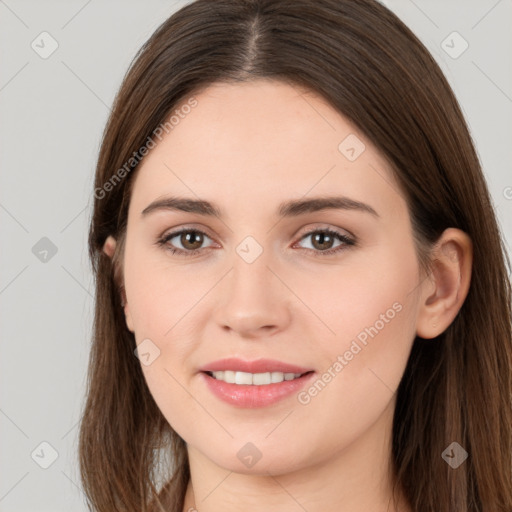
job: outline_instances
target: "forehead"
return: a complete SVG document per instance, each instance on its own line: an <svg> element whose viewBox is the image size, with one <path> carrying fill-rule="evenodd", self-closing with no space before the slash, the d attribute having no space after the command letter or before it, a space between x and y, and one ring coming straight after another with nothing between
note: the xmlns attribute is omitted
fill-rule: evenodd
<svg viewBox="0 0 512 512"><path fill-rule="evenodd" d="M191 98L185 98L173 111L182 114L175 117L172 127L143 160L137 172L132 200L140 203L150 201L167 193L195 196L205 199L215 196L215 202L225 201L250 208L258 204L260 209L265 206L265 201L275 197L277 202L307 194L313 195L338 193L346 195L356 195L358 199L374 196L376 203L383 203L397 195L398 187L393 185L393 176L385 159L354 125L318 95L304 88L273 80L259 80L239 83L216 83L194 95L195 107L181 109Z"/></svg>

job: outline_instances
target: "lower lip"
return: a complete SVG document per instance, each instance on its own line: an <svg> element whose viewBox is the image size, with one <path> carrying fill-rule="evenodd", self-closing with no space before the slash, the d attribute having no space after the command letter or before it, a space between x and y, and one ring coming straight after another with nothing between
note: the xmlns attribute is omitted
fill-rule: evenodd
<svg viewBox="0 0 512 512"><path fill-rule="evenodd" d="M296 379L265 385L241 385L229 383L215 379L206 373L201 372L202 377L213 394L228 404L246 408L257 408L271 405L295 393L297 393L314 377L314 372L306 374Z"/></svg>

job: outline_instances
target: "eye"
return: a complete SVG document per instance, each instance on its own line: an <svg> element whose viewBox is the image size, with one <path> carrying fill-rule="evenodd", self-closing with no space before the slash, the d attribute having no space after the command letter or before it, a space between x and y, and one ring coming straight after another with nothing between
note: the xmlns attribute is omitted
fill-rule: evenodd
<svg viewBox="0 0 512 512"><path fill-rule="evenodd" d="M349 246L354 246L356 242L354 239L343 233L330 229L325 228L323 229L319 229L307 232L300 240L301 241L311 237L311 242L312 248L307 248L308 250L312 250L315 256L325 256L345 250ZM333 244L337 241L339 241L339 245L333 248Z"/></svg>
<svg viewBox="0 0 512 512"><path fill-rule="evenodd" d="M211 240L207 234L200 230L196 229L185 228L165 235L157 241L157 245L164 246L172 253L186 256L190 256L196 254L202 249L202 245L204 242L205 237ZM176 238L178 243L181 244L182 248L176 248L170 241Z"/></svg>
<svg viewBox="0 0 512 512"><path fill-rule="evenodd" d="M198 253L206 247L202 247L206 238L212 240L206 233L198 229L185 228L180 230L169 233L157 240L157 244L164 247L173 254L177 254L185 256L192 256ZM304 234L296 244L312 236L311 248L305 248L309 251L313 251L314 256L327 256L344 250L349 246L354 246L356 243L354 239L343 233L326 228L310 231ZM176 243L181 244L181 248L175 246ZM337 240L339 245L333 247ZM175 242L171 243L172 239L177 239Z"/></svg>

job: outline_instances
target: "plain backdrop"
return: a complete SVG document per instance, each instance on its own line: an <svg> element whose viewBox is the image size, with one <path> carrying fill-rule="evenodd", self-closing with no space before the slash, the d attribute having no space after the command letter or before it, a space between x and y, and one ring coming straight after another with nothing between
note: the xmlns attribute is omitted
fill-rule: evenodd
<svg viewBox="0 0 512 512"><path fill-rule="evenodd" d="M65 1L0 0L0 128L1 154L0 219L2 231L0 289L1 327L0 390L0 512L87 511L80 485L76 452L79 414L83 398L91 330L94 292L86 245L92 195L94 169L103 129L115 94L136 51L163 20L187 2L166 0L71 0ZM384 2L413 30L434 55L455 91L466 117L485 172L508 248L512 240L512 75L511 40L512 0L389 0Z"/></svg>

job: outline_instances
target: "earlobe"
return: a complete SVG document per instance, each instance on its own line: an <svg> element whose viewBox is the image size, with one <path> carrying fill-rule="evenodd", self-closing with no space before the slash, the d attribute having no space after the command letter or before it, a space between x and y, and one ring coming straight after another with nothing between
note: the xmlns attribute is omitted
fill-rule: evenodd
<svg viewBox="0 0 512 512"><path fill-rule="evenodd" d="M111 258L113 257L115 250L116 245L116 241L113 237L109 235L105 241L102 250Z"/></svg>
<svg viewBox="0 0 512 512"><path fill-rule="evenodd" d="M429 339L434 338L446 330L456 317L468 293L471 278L472 260L472 242L467 234L457 228L448 228L442 234L433 251L433 258L431 274L423 283L417 322L417 335L422 338Z"/></svg>
<svg viewBox="0 0 512 512"><path fill-rule="evenodd" d="M128 330L129 330L133 333L134 331L132 318L129 306L127 302L126 292L125 289L124 284L121 288L121 304L123 308L125 316L125 320Z"/></svg>
<svg viewBox="0 0 512 512"><path fill-rule="evenodd" d="M128 330L134 333L134 330L133 323L131 315L128 304L125 302L123 308L124 306L125 319Z"/></svg>

